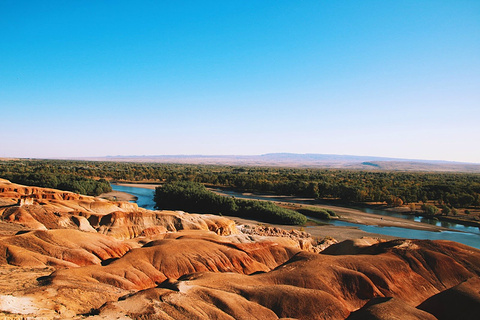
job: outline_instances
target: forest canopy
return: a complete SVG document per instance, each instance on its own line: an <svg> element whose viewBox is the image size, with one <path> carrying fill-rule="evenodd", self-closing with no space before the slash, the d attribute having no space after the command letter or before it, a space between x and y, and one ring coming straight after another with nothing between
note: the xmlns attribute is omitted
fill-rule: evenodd
<svg viewBox="0 0 480 320"><path fill-rule="evenodd" d="M308 221L305 216L295 211L279 207L271 202L264 201L236 199L232 197L227 197L216 194L206 189L203 184L192 182L172 182L164 184L162 187L157 187L155 193L155 200L157 208L161 209L182 210L194 213L210 213L235 216L253 219L271 223L303 225Z"/></svg>
<svg viewBox="0 0 480 320"><path fill-rule="evenodd" d="M471 206L480 206L480 174L472 173L408 172L382 171L375 169L369 171L328 169L261 167L248 167L209 165L166 164L156 163L108 162L52 160L9 160L0 162L0 177L7 179L22 179L31 174L38 174L43 176L35 180L41 183L56 178L61 180L63 175L87 178L97 181L104 179L118 181L131 181L170 182L185 181L196 182L212 186L231 188L239 191L258 192L324 199L333 199L343 202L385 202L393 205L433 201L459 208L467 208ZM92 187L84 192L92 193Z"/></svg>
<svg viewBox="0 0 480 320"><path fill-rule="evenodd" d="M70 170L62 170L56 171L57 167L53 167L48 165L28 166L18 164L15 166L6 166L1 162L0 171L0 177L8 180L12 182L24 185L58 189L86 195L96 196L106 192L112 191L110 184L106 179L95 179L74 173Z"/></svg>

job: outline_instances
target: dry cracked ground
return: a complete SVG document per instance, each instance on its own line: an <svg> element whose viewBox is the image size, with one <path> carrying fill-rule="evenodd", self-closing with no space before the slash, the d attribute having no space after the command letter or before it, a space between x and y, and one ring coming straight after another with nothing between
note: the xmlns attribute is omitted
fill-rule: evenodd
<svg viewBox="0 0 480 320"><path fill-rule="evenodd" d="M131 203L110 201L57 190L23 186L0 179L0 317L16 319L27 318L54 319L356 319L477 319L480 312L480 250L454 242L443 241L354 239L339 243L314 240L306 233L262 226L237 226L232 220L219 216L190 214L182 212L145 210Z"/></svg>

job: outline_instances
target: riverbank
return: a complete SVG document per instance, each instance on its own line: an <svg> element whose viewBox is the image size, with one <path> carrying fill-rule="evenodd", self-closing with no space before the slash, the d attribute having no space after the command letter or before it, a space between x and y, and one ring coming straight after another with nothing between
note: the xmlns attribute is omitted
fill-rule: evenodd
<svg viewBox="0 0 480 320"><path fill-rule="evenodd" d="M256 220L252 220L235 217L228 217L238 224L246 223L256 225L276 226L285 230L294 229L309 232L312 236L320 238L331 237L338 240L355 239L366 237L385 239L396 239L400 238L456 241L480 249L480 234L477 229L461 228L453 226L454 230L445 228L445 226L436 225L410 220L400 216L390 216L380 212L363 212L361 208L349 208L336 206L318 205L320 207L329 207L343 217L339 219L333 219L329 221L319 220L316 224L313 220L302 226L282 225L266 223ZM132 183L122 183L122 185L111 184L114 190L126 192L138 196L137 204L141 207L152 210L156 208L153 200L154 192L152 184L146 185L140 184L135 188ZM272 201L279 205L290 206L307 206L306 204L298 202L299 198L289 197L283 197L282 200L289 199L281 202L269 196L268 201ZM234 193L230 190L221 190L228 192L227 196L234 196L238 198L256 199L259 195Z"/></svg>
<svg viewBox="0 0 480 320"><path fill-rule="evenodd" d="M446 231L450 229L441 227L395 217L385 216L380 216L377 214L363 212L357 209L326 205L314 205L311 207L319 207L334 210L339 217L339 220L351 223L367 225L374 225L382 227L395 227L419 230L428 231ZM303 207L308 207L307 205L303 205Z"/></svg>
<svg viewBox="0 0 480 320"><path fill-rule="evenodd" d="M153 190L157 187L162 185L163 184L153 183L136 183L118 182L112 182L111 184L122 186L131 187L141 188L145 189L149 189Z"/></svg>
<svg viewBox="0 0 480 320"><path fill-rule="evenodd" d="M110 191L112 192L103 193L96 197L112 201L126 201L128 202L137 200L137 197L131 194L125 192L117 191Z"/></svg>
<svg viewBox="0 0 480 320"><path fill-rule="evenodd" d="M428 231L445 231L450 229L442 227L427 224L395 217L381 216L377 214L362 212L361 210L339 206L327 205L318 205L304 204L301 202L312 201L312 199L310 199L286 196L264 195L258 195L250 193L242 193L241 195L248 199L274 202L279 205L289 207L293 209L299 209L305 207L310 207L325 208L333 210L340 216L339 220L351 223L366 225L371 225L385 227L395 227L419 230ZM123 183L112 183L116 185L148 189L154 189L162 184L146 183ZM208 189L220 195L228 196L232 196L232 193L225 190L210 188ZM235 193L238 198L240 193ZM364 231L358 230L363 233Z"/></svg>
<svg viewBox="0 0 480 320"><path fill-rule="evenodd" d="M120 191L115 191L115 190L110 192L101 194L97 197L99 198L106 199L112 201L135 201L139 198L138 197L126 192ZM143 183L129 183L123 182L119 183L117 182L113 182L110 184L114 185L139 188L153 190L157 187L161 185L159 184Z"/></svg>
<svg viewBox="0 0 480 320"><path fill-rule="evenodd" d="M294 210L298 209L311 207L316 208L324 208L333 210L339 217L338 220L350 223L384 227L394 227L403 228L426 231L432 231L437 232L450 230L450 229L439 226L432 225L419 222L391 216L384 216L373 213L367 213L357 209L333 205L313 204L315 199L301 198L289 196L263 195L248 193L240 193L217 189L209 189L214 192L226 196L244 197L248 199L264 201L271 201L277 204L277 205L287 207Z"/></svg>
<svg viewBox="0 0 480 320"><path fill-rule="evenodd" d="M287 230L293 230L305 231L311 234L312 237L322 239L320 238L330 237L336 239L337 241L341 241L349 239L356 239L365 237L378 238L389 240L399 238L397 237L368 232L361 230L357 227L351 226L335 226L327 224L308 223L307 226L289 225L285 225L265 223L257 220L241 218L234 216L224 216L234 221L238 225L248 224L253 225L266 225L281 228ZM152 190L161 184L126 183L121 183L111 183L114 185L126 187L132 187ZM114 191L110 194L116 193L118 202L125 199L137 198L125 192ZM359 214L364 214L360 210L351 209L350 214L354 214L357 210ZM337 207L332 206L333 209L340 213ZM284 201L284 205L290 203ZM126 197L121 198L122 194ZM386 220L385 225L389 224ZM127 202L131 200L123 200ZM354 221L352 219L348 221Z"/></svg>
<svg viewBox="0 0 480 320"><path fill-rule="evenodd" d="M384 204L378 204L362 203L357 205L358 207L369 210L374 211L379 210L389 212L393 214L397 214L406 215L412 217L417 217L425 219L435 219L441 221L480 228L480 219L478 216L478 209L470 209L473 213L470 215L471 217L462 212L468 211L468 209L457 209L458 215L453 216L451 215L446 215L438 214L433 216L425 215L423 210L417 209L422 206L418 203L413 205L417 208L413 210L409 207L405 206L395 207L388 206ZM429 204L434 205L434 202Z"/></svg>

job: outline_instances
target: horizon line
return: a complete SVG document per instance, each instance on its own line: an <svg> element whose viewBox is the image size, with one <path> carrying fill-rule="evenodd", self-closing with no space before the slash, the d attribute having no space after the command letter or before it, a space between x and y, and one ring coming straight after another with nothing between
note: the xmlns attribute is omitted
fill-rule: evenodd
<svg viewBox="0 0 480 320"><path fill-rule="evenodd" d="M178 157L178 158L185 157L200 157L204 158L227 157L260 157L272 155L309 156L323 156L332 157L334 156L339 157L371 159L374 161L408 161L431 162L439 162L448 163L480 165L480 162L474 162L436 159L403 158L383 156L361 155L345 154L323 153L304 153L282 152L270 152L272 153L252 154L214 154L210 155L206 154L170 154L140 155L111 155L89 156L64 156L42 157L0 157L0 159L36 159L43 160L41 159L50 160L72 160L81 159L83 160L101 158L154 158L167 157L171 158Z"/></svg>

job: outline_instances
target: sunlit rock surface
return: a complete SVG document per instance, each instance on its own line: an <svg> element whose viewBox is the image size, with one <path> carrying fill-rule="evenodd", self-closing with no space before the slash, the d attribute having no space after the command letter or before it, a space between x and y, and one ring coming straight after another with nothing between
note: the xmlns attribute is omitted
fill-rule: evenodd
<svg viewBox="0 0 480 320"><path fill-rule="evenodd" d="M264 226L236 226L232 220L212 215L197 215L174 211L148 211L130 203L103 200L58 190L21 186L0 179L0 315L50 319L113 319L328 319L477 319L480 312L480 250L450 241L354 239L338 243L332 239L321 241L312 239L308 233Z"/></svg>

